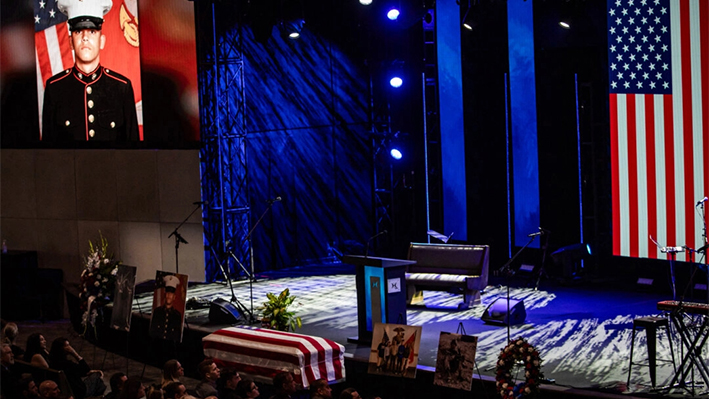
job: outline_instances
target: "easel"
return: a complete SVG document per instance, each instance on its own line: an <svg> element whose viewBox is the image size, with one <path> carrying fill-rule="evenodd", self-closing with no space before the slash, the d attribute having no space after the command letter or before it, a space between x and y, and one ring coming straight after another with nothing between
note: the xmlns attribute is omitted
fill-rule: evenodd
<svg viewBox="0 0 709 399"><path fill-rule="evenodd" d="M474 367L477 371L478 376L477 380L481 382L481 386L484 390L485 386L485 385L483 381L481 372L480 371L478 362L474 358L473 360ZM456 332L456 334L464 335L468 335L467 334L464 327L463 322L459 322ZM476 348L476 356L477 354L477 347ZM477 346L477 342L476 341L476 346Z"/></svg>

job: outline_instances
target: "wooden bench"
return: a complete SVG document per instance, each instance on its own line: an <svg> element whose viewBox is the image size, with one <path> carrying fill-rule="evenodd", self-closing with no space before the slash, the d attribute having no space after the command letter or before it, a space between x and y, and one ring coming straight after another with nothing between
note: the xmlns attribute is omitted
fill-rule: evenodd
<svg viewBox="0 0 709 399"><path fill-rule="evenodd" d="M480 291L484 290L488 283L489 245L430 244L426 243L411 243L408 252L408 260L415 260L417 264L409 265L406 275L407 295L407 304L413 305L423 303L423 290L448 291L462 290L464 297L463 302L458 305L458 309L466 309L480 303Z"/></svg>

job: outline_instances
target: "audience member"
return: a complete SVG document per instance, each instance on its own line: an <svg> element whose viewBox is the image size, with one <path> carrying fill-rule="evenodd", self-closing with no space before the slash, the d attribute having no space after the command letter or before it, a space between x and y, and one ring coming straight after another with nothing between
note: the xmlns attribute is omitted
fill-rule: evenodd
<svg viewBox="0 0 709 399"><path fill-rule="evenodd" d="M0 392L3 398L13 398L18 396L16 390L19 377L13 369L14 367L14 356L10 345L6 343L1 343L0 366Z"/></svg>
<svg viewBox="0 0 709 399"><path fill-rule="evenodd" d="M47 350L47 342L44 336L39 333L33 333L28 337L24 356L24 360L35 366L49 368L49 354Z"/></svg>
<svg viewBox="0 0 709 399"><path fill-rule="evenodd" d="M26 399L39 399L39 391L37 386L31 376L29 377L25 377L20 379L17 385L17 391L21 396L21 398Z"/></svg>
<svg viewBox="0 0 709 399"><path fill-rule="evenodd" d="M220 376L220 371L215 362L211 359L204 359L198 366L198 370L202 380L196 385L195 390L196 395L201 398L206 398L209 396L218 396L218 393L216 383Z"/></svg>
<svg viewBox="0 0 709 399"><path fill-rule="evenodd" d="M344 390L340 393L339 398L340 399L361 399L362 397L357 391L356 389L351 387ZM372 399L381 399L378 395Z"/></svg>
<svg viewBox="0 0 709 399"><path fill-rule="evenodd" d="M45 399L51 399L58 398L60 394L60 390L58 386L54 381L50 380L46 380L41 383L39 388L40 398Z"/></svg>
<svg viewBox="0 0 709 399"><path fill-rule="evenodd" d="M311 383L310 387L311 399L325 399L332 398L332 390L328 383L327 379L319 379Z"/></svg>
<svg viewBox="0 0 709 399"><path fill-rule="evenodd" d="M235 369L231 368L227 368L220 371L220 377L217 383L217 387L219 395L219 399L235 399L239 397L236 393L236 388L241 378L239 374Z"/></svg>
<svg viewBox="0 0 709 399"><path fill-rule="evenodd" d="M163 389L161 387L157 386L151 386L146 396L146 399L164 399L163 393Z"/></svg>
<svg viewBox="0 0 709 399"><path fill-rule="evenodd" d="M180 382L171 382L166 385L163 389L164 399L181 399L185 397L186 393L186 388L184 384Z"/></svg>
<svg viewBox="0 0 709 399"><path fill-rule="evenodd" d="M111 390L108 394L104 396L104 399L117 399L127 379L128 379L125 373L121 372L115 372L110 378L109 383Z"/></svg>
<svg viewBox="0 0 709 399"><path fill-rule="evenodd" d="M3 342L8 343L11 347L13 354L16 359L23 359L25 351L20 347L16 345L16 341L19 331L17 324L13 322L8 322L2 330Z"/></svg>
<svg viewBox="0 0 709 399"><path fill-rule="evenodd" d="M242 379L237 385L236 391L238 396L242 399L251 399L256 398L260 395L258 387L255 382L251 379Z"/></svg>
<svg viewBox="0 0 709 399"><path fill-rule="evenodd" d="M103 395L106 388L102 380L103 375L101 371L91 370L84 358L79 355L66 338L61 337L53 340L49 354L49 363L52 368L63 371L71 388L74 395L75 399L82 399L86 397L99 396ZM75 361L70 360L69 357L73 358ZM87 376L86 380L82 380Z"/></svg>
<svg viewBox="0 0 709 399"><path fill-rule="evenodd" d="M273 385L276 391L276 393L269 399L290 399L292 395L296 392L297 388L297 384L291 372L280 372L273 377Z"/></svg>
<svg viewBox="0 0 709 399"><path fill-rule="evenodd" d="M173 382L180 382L180 377L184 377L184 369L180 363L180 362L174 359L172 359L167 361L164 365L163 370L163 375L161 385L163 388L167 385Z"/></svg>
<svg viewBox="0 0 709 399"><path fill-rule="evenodd" d="M119 399L140 399L145 397L146 395L145 389L141 381L138 377L129 377L125 382L119 396Z"/></svg>

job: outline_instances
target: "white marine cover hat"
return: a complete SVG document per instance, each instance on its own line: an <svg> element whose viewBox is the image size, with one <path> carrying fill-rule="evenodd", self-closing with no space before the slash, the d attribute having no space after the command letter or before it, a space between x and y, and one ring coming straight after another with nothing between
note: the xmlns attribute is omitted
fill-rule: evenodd
<svg viewBox="0 0 709 399"><path fill-rule="evenodd" d="M180 282L178 277L174 275L168 275L163 278L163 279L165 286L165 291L168 292L175 292L177 286Z"/></svg>
<svg viewBox="0 0 709 399"><path fill-rule="evenodd" d="M60 11L68 16L68 22L71 31L86 29L93 29L100 30L103 23L103 18L110 10L112 6L112 0L57 0L57 6Z"/></svg>

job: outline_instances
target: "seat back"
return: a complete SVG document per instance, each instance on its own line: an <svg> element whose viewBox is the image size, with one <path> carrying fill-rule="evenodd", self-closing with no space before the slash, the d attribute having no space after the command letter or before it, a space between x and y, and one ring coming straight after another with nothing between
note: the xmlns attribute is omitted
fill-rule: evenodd
<svg viewBox="0 0 709 399"><path fill-rule="evenodd" d="M15 370L20 374L30 374L38 387L43 381L50 380L54 381L58 386L62 394L63 395L68 397L73 396L73 392L67 378L63 371L54 369L36 366L23 360L15 359Z"/></svg>

